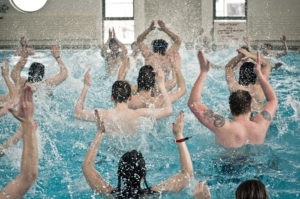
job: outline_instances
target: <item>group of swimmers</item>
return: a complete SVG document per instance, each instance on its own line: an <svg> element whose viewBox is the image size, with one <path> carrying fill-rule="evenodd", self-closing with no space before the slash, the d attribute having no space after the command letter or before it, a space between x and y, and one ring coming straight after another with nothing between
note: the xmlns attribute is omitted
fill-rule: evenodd
<svg viewBox="0 0 300 199"><path fill-rule="evenodd" d="M117 75L118 80L113 83L111 98L114 104L114 108L108 110L99 108L90 110L84 108L85 99L91 83L90 69L87 70L84 76L84 85L75 106L74 117L80 120L97 122L97 133L88 150L82 165L82 170L87 182L94 192L101 194L111 194L117 198L138 198L145 195L166 192L178 192L188 185L194 175L192 161L185 141L190 138L183 135L184 115L182 110L178 115L176 120L173 124L173 132L180 156L180 172L172 176L165 181L153 186L149 186L146 180L146 165L142 154L134 149L124 154L119 161L118 174L118 186L114 187L104 180L94 167L97 151L103 135L136 134L139 125L139 117L150 117L158 119L172 115L172 104L186 93L186 87L184 77L181 70L181 58L179 52L181 41L177 35L168 29L163 21L157 20L157 27L153 20L149 27L139 36L134 44L135 50L141 52L147 64L140 68L136 86L128 83L125 79L131 63L126 48L117 38L114 29L110 29L108 40L101 49L101 54L106 60L107 73ZM232 116L230 120L214 112L202 102L201 97L206 77L212 64L206 58L203 50L199 50L197 57L199 61L200 73L195 82L188 101L188 106L197 119L215 134L216 142L226 148L238 148L247 144L263 144L269 127L275 114L278 104L275 93L268 80L271 69L270 63L258 53L254 53L245 47L237 49L237 55L228 62L225 67L226 79L230 91L229 104ZM33 54L34 50L28 47L26 38L22 38L21 43L22 47L15 53L21 58L11 71L11 81L9 77L9 66L6 59L2 68L2 75L7 85L9 92L0 96L2 103L0 111L0 117L9 112L20 121L20 125L16 133L1 145L0 151L3 155L6 148L23 138L23 148L20 175L5 186L0 193L0 198L21 198L36 180L38 171L38 154L36 136L36 125L33 118L34 111L33 92L37 89L41 89L42 85L50 89L62 83L68 76L68 70L61 57L58 46L52 45L52 54L60 68L60 72L54 76L44 80L44 65L36 62L32 63L29 69L27 80L21 77L21 73L27 61L27 57ZM268 198L267 192L263 184L255 178L241 184L236 191L236 198ZM147 35L156 28L165 33L172 39L173 43L169 49L166 40L160 39L152 41L152 51L144 42ZM195 189L195 198L210 198L209 188L204 182L200 182ZM235 79L234 68L239 68L239 80ZM144 180L145 188L140 185ZM14 109L18 104L18 110Z"/></svg>

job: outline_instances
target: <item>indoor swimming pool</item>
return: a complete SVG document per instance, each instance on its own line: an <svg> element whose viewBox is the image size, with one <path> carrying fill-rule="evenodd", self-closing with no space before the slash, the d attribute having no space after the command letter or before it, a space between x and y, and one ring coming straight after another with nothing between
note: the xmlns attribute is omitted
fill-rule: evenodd
<svg viewBox="0 0 300 199"><path fill-rule="evenodd" d="M278 198L291 199L300 198L300 154L300 136L299 132L300 116L300 54L292 51L280 59L284 64L270 74L270 81L278 97L279 107L265 139L265 144L258 146L246 146L239 149L231 150L225 149L216 144L214 134L201 124L188 108L187 103L192 86L199 73L199 65L196 56L197 50L180 50L182 61L182 70L186 81L187 91L185 95L173 105L173 115L160 121L145 120L137 135L132 136L104 137L96 159L95 167L110 184L117 186L117 168L120 157L127 151L131 149L141 150L145 158L147 169L147 180L150 187L177 173L180 169L178 150L173 140L172 129L172 123L181 109L185 114L184 136L193 136L186 142L194 165L195 181L188 187L179 193L163 194L159 198L193 198L193 191L196 182L206 180L210 188L212 197L218 199L234 198L234 194L237 187L242 181L253 178L259 179L266 185L271 198ZM102 198L92 192L84 177L81 166L88 148L96 133L96 123L83 122L75 119L73 114L75 104L83 86L83 77L87 66L91 67L92 81L85 103L85 108L89 109L100 108L112 108L113 104L110 99L112 82L116 81L116 77L107 77L105 73L104 62L97 48L82 50L61 50L61 56L69 70L69 76L67 80L54 89L51 96L40 90L35 93L35 119L38 123L39 163L39 175L36 182L23 198ZM228 101L229 93L225 79L225 70L221 69L210 69L203 91L203 102L216 112L226 117L230 117ZM20 162L22 150L22 141L6 150L4 156L0 158L0 181L1 189L20 173ZM29 57L23 73L26 74L29 66L32 62L41 62L46 66L45 74L46 78L60 70L49 49L48 51L39 51L33 56ZM14 133L19 123L10 113L0 118L0 144ZM211 62L224 66L236 53L235 48L231 47L206 54ZM13 51L1 50L0 55L0 62L5 58L9 59L11 69L18 59L13 56ZM129 81L136 83L138 68L132 62L128 77ZM7 87L1 78L0 93L6 93Z"/></svg>

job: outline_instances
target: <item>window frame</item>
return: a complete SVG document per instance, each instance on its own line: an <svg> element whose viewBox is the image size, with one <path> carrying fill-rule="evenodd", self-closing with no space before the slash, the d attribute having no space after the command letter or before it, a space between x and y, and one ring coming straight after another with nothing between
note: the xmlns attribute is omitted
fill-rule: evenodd
<svg viewBox="0 0 300 199"><path fill-rule="evenodd" d="M103 17L103 21L106 20L134 20L135 13L134 12L134 0L133 1L133 5L132 3L133 7L133 16L131 17L106 17L106 11L105 13L106 4L106 0L102 0L102 12L103 16L101 17Z"/></svg>
<svg viewBox="0 0 300 199"><path fill-rule="evenodd" d="M247 1L249 0L245 0L245 16L241 17L241 16L234 17L236 16L222 17L217 17L216 14L216 1L218 0L213 0L213 16L214 20L247 20L247 11L248 5Z"/></svg>

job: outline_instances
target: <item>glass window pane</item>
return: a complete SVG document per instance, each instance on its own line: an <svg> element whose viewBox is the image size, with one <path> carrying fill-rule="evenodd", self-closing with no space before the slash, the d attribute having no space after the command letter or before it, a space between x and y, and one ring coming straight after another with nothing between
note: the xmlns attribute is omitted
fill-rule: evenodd
<svg viewBox="0 0 300 199"><path fill-rule="evenodd" d="M246 0L216 0L216 9L215 7L216 13L216 17L245 17L245 6Z"/></svg>
<svg viewBox="0 0 300 199"><path fill-rule="evenodd" d="M105 17L133 17L133 0L105 0Z"/></svg>
<svg viewBox="0 0 300 199"><path fill-rule="evenodd" d="M134 40L134 20L105 20L104 23L104 42L106 42L108 38L108 32L109 28L114 28L116 36L123 44L131 44Z"/></svg>

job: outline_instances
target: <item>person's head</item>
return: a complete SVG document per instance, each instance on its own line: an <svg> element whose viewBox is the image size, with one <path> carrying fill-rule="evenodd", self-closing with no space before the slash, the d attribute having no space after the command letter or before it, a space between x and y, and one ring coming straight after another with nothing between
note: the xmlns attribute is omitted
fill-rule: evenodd
<svg viewBox="0 0 300 199"><path fill-rule="evenodd" d="M236 116L248 113L251 111L251 104L252 98L248 91L241 90L237 90L237 91L231 93L229 99L229 103L231 112L233 116Z"/></svg>
<svg viewBox="0 0 300 199"><path fill-rule="evenodd" d="M118 166L118 185L117 189L120 194L125 198L138 198L142 191L141 190L141 181L144 180L145 185L147 189L149 189L148 185L146 181L146 168L145 161L143 155L139 152L135 150L134 150L127 152L120 158ZM123 188L121 188L121 185L123 185Z"/></svg>
<svg viewBox="0 0 300 199"><path fill-rule="evenodd" d="M44 77L45 69L44 65L40 63L36 62L34 62L34 64L33 62L29 68L28 75L28 79L27 81L31 83L38 82L42 81L43 77Z"/></svg>
<svg viewBox="0 0 300 199"><path fill-rule="evenodd" d="M265 185L260 181L256 179L250 179L252 180L247 180L241 183L238 187L235 193L236 199L267 199L269 198L268 195Z"/></svg>
<svg viewBox="0 0 300 199"><path fill-rule="evenodd" d="M153 40L152 43L153 51L154 53L158 53L162 55L165 55L166 51L168 47L168 43L165 40L161 39L155 39L157 40Z"/></svg>
<svg viewBox="0 0 300 199"><path fill-rule="evenodd" d="M239 73L239 84L244 86L248 86L250 84L255 84L257 79L257 76L254 69L255 66L253 62L244 62L240 68Z"/></svg>
<svg viewBox="0 0 300 199"><path fill-rule="evenodd" d="M112 87L112 98L115 103L120 103L127 102L127 101L131 95L131 88L129 83L125 81L115 81Z"/></svg>
<svg viewBox="0 0 300 199"><path fill-rule="evenodd" d="M155 72L152 66L148 65L144 65L139 71L139 73L137 81L138 88L138 92L142 90L148 91L153 88L154 88L155 84Z"/></svg>
<svg viewBox="0 0 300 199"><path fill-rule="evenodd" d="M24 36L23 35L20 39L20 44L22 47L26 47L28 44L28 39Z"/></svg>
<svg viewBox="0 0 300 199"><path fill-rule="evenodd" d="M262 50L262 54L266 56L270 54L273 48L272 44L266 43L264 43L261 48Z"/></svg>
<svg viewBox="0 0 300 199"><path fill-rule="evenodd" d="M111 38L109 42L109 49L113 52L118 52L119 48L119 46L117 42L114 38Z"/></svg>

